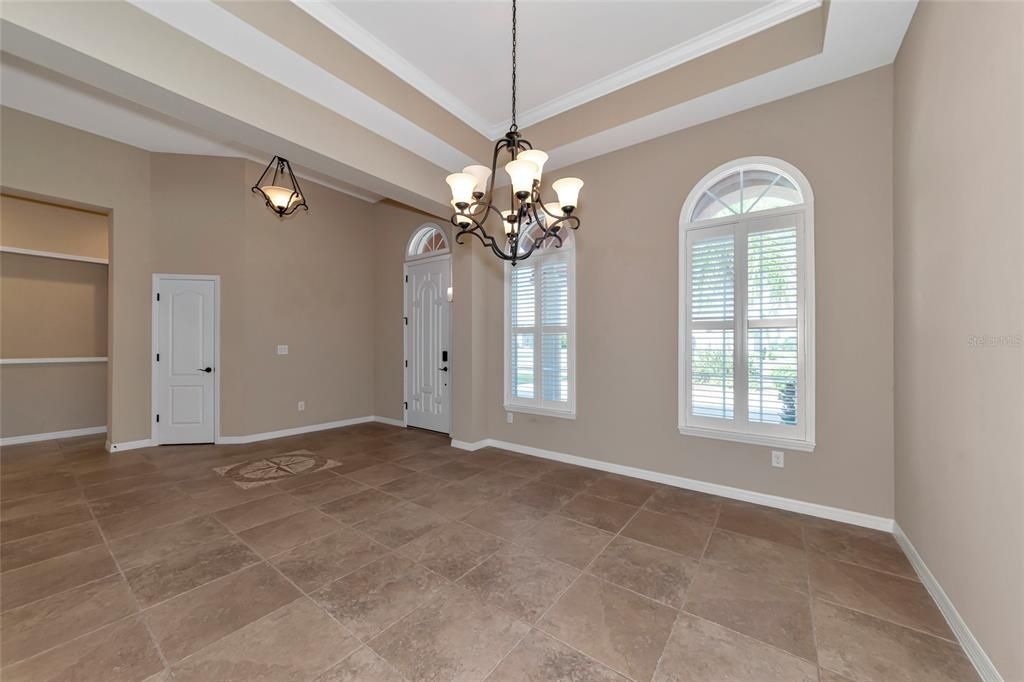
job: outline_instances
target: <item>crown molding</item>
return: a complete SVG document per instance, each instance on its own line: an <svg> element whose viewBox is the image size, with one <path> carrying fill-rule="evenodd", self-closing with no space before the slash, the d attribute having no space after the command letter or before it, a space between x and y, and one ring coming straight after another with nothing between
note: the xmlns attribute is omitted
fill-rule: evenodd
<svg viewBox="0 0 1024 682"><path fill-rule="evenodd" d="M720 49L820 7L823 0L776 0L765 6L716 28L567 93L558 98L519 114L520 127L525 128L623 88ZM512 123L509 118L495 127L499 135Z"/></svg>
<svg viewBox="0 0 1024 682"><path fill-rule="evenodd" d="M483 117L454 94L439 84L417 67L382 42L332 3L321 0L291 0L294 4L326 27L387 69L395 75L478 132L490 138L494 125L487 122Z"/></svg>
<svg viewBox="0 0 1024 682"><path fill-rule="evenodd" d="M675 46L524 112L519 115L520 126L524 128L564 112L585 103L736 42L821 6L823 0L774 0L770 4ZM291 0L302 10L462 121L490 139L498 137L508 129L511 120L489 121L465 102L385 44L332 3L319 0Z"/></svg>

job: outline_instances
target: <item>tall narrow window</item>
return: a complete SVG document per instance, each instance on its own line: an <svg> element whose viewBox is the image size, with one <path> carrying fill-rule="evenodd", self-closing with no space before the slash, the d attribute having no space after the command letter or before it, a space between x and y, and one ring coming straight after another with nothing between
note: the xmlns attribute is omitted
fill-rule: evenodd
<svg viewBox="0 0 1024 682"><path fill-rule="evenodd" d="M505 410L571 418L575 416L574 348L575 341L574 254L571 234L565 236L561 247L546 243L537 248L529 258L513 267L506 263L505 280L505 340ZM528 235L522 242L521 248L529 248Z"/></svg>
<svg viewBox="0 0 1024 682"><path fill-rule="evenodd" d="M686 201L680 223L680 406L679 431L684 434L811 451L814 446L813 206L810 186L798 170L777 159L755 158L729 163L710 174L695 188Z"/></svg>

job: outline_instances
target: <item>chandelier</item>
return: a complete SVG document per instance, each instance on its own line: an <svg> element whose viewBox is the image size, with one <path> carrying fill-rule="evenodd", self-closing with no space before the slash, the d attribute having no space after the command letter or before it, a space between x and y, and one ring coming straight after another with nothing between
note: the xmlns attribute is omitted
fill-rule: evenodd
<svg viewBox="0 0 1024 682"><path fill-rule="evenodd" d="M526 259L541 245L560 247L565 228L578 229L581 221L573 213L577 206L579 192L584 183L578 178L562 178L551 184L558 201L543 203L540 191L543 165L549 157L546 153L536 149L519 133L516 121L516 29L516 0L512 1L512 116L510 130L495 143L491 166L472 165L445 178L452 191L454 212L450 222L459 229L454 241L462 245L462 237L467 234L475 236L498 257L515 265L517 261ZM506 152L512 159L503 166L511 181L508 208L504 210L495 207L494 182L499 156ZM485 225L492 216L497 217L497 238L488 233Z"/></svg>

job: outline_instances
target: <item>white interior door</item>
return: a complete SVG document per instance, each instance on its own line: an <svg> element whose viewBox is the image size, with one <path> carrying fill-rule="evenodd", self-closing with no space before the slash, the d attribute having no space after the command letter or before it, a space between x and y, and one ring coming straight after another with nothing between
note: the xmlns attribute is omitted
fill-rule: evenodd
<svg viewBox="0 0 1024 682"><path fill-rule="evenodd" d="M450 257L444 256L421 261L408 263L406 267L407 359L406 381L408 402L407 409L407 425L449 434L451 421L450 307L448 292L450 284Z"/></svg>
<svg viewBox="0 0 1024 682"><path fill-rule="evenodd" d="M160 444L189 443L213 443L215 438L216 392L216 284L215 280L160 277L157 281L157 322L156 329L157 341L154 378L155 439Z"/></svg>

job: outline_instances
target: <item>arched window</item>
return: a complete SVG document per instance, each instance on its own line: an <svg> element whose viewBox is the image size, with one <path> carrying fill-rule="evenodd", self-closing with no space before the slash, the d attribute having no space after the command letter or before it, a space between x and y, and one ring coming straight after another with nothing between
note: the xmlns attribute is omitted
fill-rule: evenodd
<svg viewBox="0 0 1024 682"><path fill-rule="evenodd" d="M798 169L779 159L756 157L732 161L711 172L689 193L680 217L680 300L679 431L684 434L809 451L814 449L814 338L813 197L810 185Z"/></svg>
<svg viewBox="0 0 1024 682"><path fill-rule="evenodd" d="M412 259L440 255L449 251L448 240L443 230L435 224L425 224L415 232L409 242L407 249L407 258Z"/></svg>
<svg viewBox="0 0 1024 682"><path fill-rule="evenodd" d="M505 410L575 419L575 252L572 231L567 229L562 235L562 244L551 238L540 244L526 260L520 261L514 266L505 263ZM535 226L520 238L520 251L525 252L542 231Z"/></svg>

